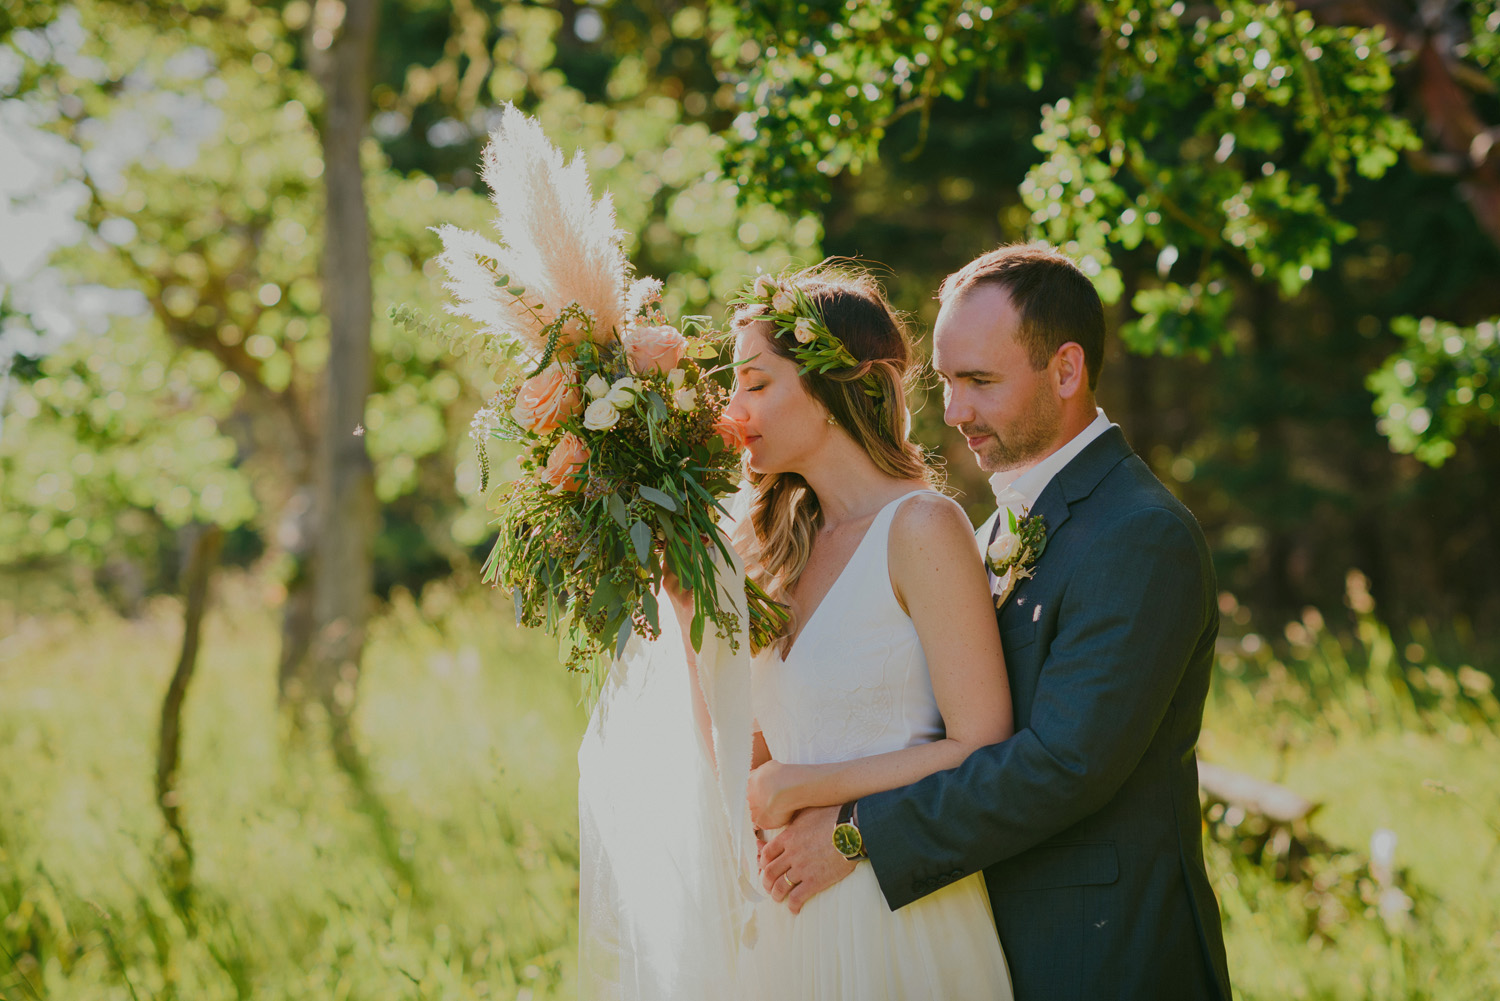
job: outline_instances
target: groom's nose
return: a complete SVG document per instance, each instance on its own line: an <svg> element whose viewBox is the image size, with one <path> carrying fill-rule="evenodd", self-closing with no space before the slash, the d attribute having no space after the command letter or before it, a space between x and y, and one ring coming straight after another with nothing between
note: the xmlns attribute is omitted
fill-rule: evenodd
<svg viewBox="0 0 1500 1001"><path fill-rule="evenodd" d="M967 402L966 397L961 388L955 387L950 387L946 394L944 414L944 422L950 426L958 427L963 424L973 423L975 415L972 406Z"/></svg>

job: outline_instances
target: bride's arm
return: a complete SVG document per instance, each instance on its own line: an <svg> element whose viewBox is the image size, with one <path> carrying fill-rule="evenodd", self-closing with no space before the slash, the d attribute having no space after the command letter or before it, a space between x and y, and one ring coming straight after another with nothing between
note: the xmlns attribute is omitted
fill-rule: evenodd
<svg viewBox="0 0 1500 1001"><path fill-rule="evenodd" d="M772 761L752 773L750 785L751 814L759 827L780 827L800 808L841 804L872 793L904 786L935 772L957 767L975 749L1007 739L1013 732L1011 699L997 622L985 572L968 521L953 503L927 495L902 504L893 522L888 552L891 582L898 599L912 619L926 655L932 686L946 731L942 739L896 751L825 765L790 765Z"/></svg>

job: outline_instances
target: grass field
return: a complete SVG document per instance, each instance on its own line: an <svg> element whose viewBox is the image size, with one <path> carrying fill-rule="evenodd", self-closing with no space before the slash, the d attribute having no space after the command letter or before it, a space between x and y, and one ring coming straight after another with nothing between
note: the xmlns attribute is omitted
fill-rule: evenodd
<svg viewBox="0 0 1500 1001"><path fill-rule="evenodd" d="M430 588L419 602L400 594L374 626L357 715L374 787L360 795L316 742L292 746L275 711L276 621L250 580L221 580L185 717L181 804L196 855L193 897L179 904L165 891L161 827L152 792L156 714L177 651L178 605L164 598L135 622L103 614L0 620L0 1000L111 1001L115 999L538 999L573 996L577 862L574 753L585 721L577 681L562 672L547 639L515 630L492 595ZM1253 640L1226 649L1205 727L1204 758L1284 783L1324 805L1290 847L1256 835L1253 819L1216 823L1208 860L1225 913L1231 968L1240 998L1493 998L1500 995L1500 712L1482 674L1457 667L1411 672L1368 617L1358 640L1337 642L1313 617L1288 629L1293 655L1282 660ZM1393 871L1369 863L1370 838L1382 829L1396 834ZM1295 881L1278 877L1305 844L1312 846Z"/></svg>

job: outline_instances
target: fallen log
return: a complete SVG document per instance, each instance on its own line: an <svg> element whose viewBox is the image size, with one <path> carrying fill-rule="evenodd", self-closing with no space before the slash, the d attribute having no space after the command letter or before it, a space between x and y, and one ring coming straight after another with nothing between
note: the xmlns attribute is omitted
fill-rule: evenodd
<svg viewBox="0 0 1500 1001"><path fill-rule="evenodd" d="M1309 818L1321 805L1281 785L1200 760L1198 764L1200 790L1209 801L1223 804L1227 807L1238 807L1248 815L1257 815L1275 824L1292 825Z"/></svg>

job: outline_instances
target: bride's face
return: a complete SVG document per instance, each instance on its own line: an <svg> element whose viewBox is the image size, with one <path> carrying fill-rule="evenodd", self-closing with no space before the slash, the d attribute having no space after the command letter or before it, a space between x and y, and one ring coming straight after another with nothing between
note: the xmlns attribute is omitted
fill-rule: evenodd
<svg viewBox="0 0 1500 1001"><path fill-rule="evenodd" d="M769 345L770 327L764 320L743 325L737 332L735 355L735 388L724 413L744 423L750 469L760 473L798 472L805 469L835 429L826 422L828 412L803 386L796 362L775 353Z"/></svg>

